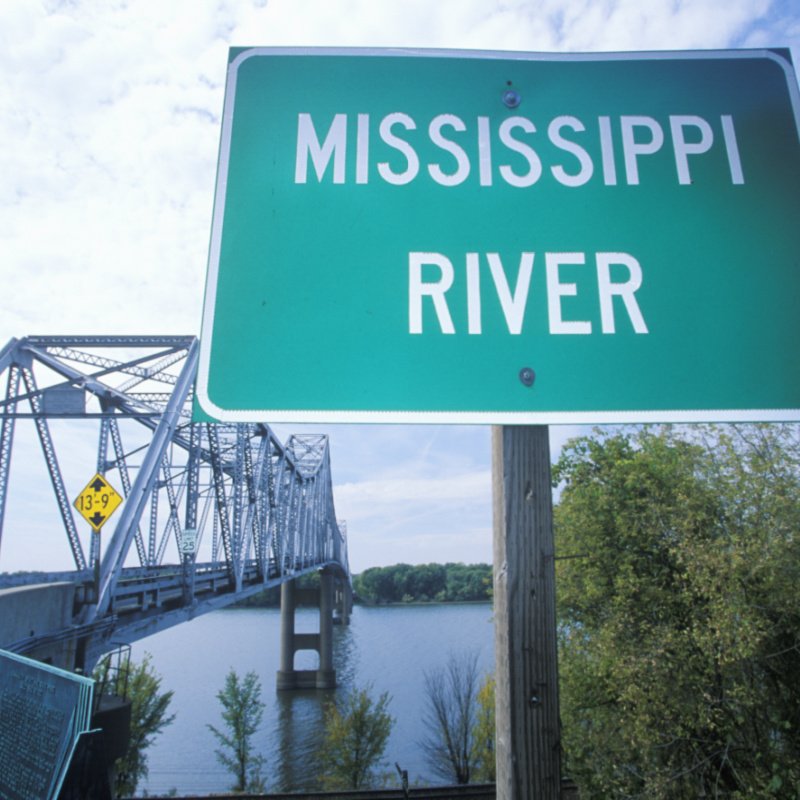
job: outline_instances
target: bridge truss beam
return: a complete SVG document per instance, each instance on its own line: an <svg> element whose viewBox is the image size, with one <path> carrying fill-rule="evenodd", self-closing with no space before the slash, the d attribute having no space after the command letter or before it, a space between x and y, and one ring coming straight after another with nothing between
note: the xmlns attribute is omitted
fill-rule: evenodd
<svg viewBox="0 0 800 800"><path fill-rule="evenodd" d="M33 336L11 340L0 352L0 447L0 570L8 536L30 536L32 548L40 545L8 512L12 455L24 425L31 423L40 443L58 512L50 526L62 528L71 563L39 570L36 577L0 574L0 588L34 580L71 580L77 588L73 624L75 636L83 636L83 661L91 661L112 641L130 641L182 620L308 572L328 567L349 583L346 536L335 516L327 436L295 434L284 445L266 423L229 425L192 421L193 389L197 366L198 341L192 336ZM84 547L86 524L70 503L96 469L124 498L120 509ZM56 428L83 442L85 453L58 453ZM51 631L11 645L20 652L33 649L47 636L64 637L70 631Z"/></svg>

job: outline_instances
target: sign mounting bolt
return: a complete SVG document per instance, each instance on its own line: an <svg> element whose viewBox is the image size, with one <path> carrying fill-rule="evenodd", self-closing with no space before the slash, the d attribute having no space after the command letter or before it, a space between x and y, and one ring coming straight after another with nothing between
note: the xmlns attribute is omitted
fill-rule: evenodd
<svg viewBox="0 0 800 800"><path fill-rule="evenodd" d="M511 109L518 107L521 101L521 96L517 91L511 88L507 88L503 93L502 98L504 104Z"/></svg>
<svg viewBox="0 0 800 800"><path fill-rule="evenodd" d="M529 387L533 385L535 381L536 377L534 370L529 367L523 367L519 373L519 378L523 385Z"/></svg>

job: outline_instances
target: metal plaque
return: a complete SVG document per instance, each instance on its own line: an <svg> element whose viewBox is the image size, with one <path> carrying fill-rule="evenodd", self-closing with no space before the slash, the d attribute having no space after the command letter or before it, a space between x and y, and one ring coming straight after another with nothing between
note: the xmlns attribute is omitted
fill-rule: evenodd
<svg viewBox="0 0 800 800"><path fill-rule="evenodd" d="M80 734L88 729L91 716L93 681L5 651L0 651L0 796L9 800L49 800L56 796L67 769Z"/></svg>

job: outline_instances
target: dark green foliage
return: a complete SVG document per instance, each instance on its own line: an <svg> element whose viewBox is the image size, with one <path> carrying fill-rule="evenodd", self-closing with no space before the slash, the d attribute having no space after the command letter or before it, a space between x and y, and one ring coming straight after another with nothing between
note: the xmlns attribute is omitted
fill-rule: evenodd
<svg viewBox="0 0 800 800"><path fill-rule="evenodd" d="M579 782L582 798L645 798L657 800L693 800L697 798L796 798L800 777L800 441L794 426L748 426L599 434L573 441L564 451L554 474L564 487L555 513L563 736L569 773Z"/></svg>
<svg viewBox="0 0 800 800"><path fill-rule="evenodd" d="M223 747L215 751L218 759L235 777L234 792L250 792L263 791L265 787L261 772L264 761L263 757L254 753L252 739L262 721L264 704L261 700L261 684L255 672L250 671L241 679L232 667L227 675L224 687L216 695L223 708L222 713L225 729L221 731L212 725L207 726Z"/></svg>
<svg viewBox="0 0 800 800"><path fill-rule="evenodd" d="M434 601L447 602L485 601L491 599L492 567L486 564L466 565L459 563L414 565L400 564L387 567L372 567L353 577L355 592L362 601L373 604Z"/></svg>
<svg viewBox="0 0 800 800"><path fill-rule="evenodd" d="M174 720L174 715L167 716L167 711L173 695L173 691L161 692L161 678L152 667L150 662L151 656L147 654L139 664L124 661L116 673L111 672L113 683L113 693L131 699L131 721L129 746L126 755L114 763L114 797L129 797L135 795L137 784L148 775L146 751L160 731ZM104 681L107 665L102 665L93 677L100 682Z"/></svg>

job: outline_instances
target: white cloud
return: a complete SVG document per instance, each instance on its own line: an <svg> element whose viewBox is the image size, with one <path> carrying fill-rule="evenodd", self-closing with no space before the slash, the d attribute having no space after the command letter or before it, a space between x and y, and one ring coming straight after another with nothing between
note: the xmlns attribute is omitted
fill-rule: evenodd
<svg viewBox="0 0 800 800"><path fill-rule="evenodd" d="M340 484L337 488L338 496L346 500L351 500L357 497L365 499L374 504L427 501L432 499L450 501L469 502L476 499L476 493L482 494L490 475L485 472L478 472L451 476L442 476L438 478L408 478L404 480L386 480L380 481L368 480L357 483Z"/></svg>
<svg viewBox="0 0 800 800"><path fill-rule="evenodd" d="M480 527L463 526L456 529L447 529L436 532L424 532L406 531L383 534L379 540L361 536L350 536L350 562L352 572L358 573L372 566L386 566L399 563L409 563L413 564L457 562L471 564L492 562L492 531L490 526Z"/></svg>
<svg viewBox="0 0 800 800"><path fill-rule="evenodd" d="M787 46L799 57L800 11L792 0L680 0L504 0L274 0L217 2L130 0L124 2L7 0L0 4L0 271L0 346L12 336L42 333L196 333L199 329L228 45L469 48L499 50L575 51ZM472 428L334 426L330 431L340 514L349 518L354 542L376 558L399 555L408 540L421 560L444 558L456 541L476 552L489 526L489 430ZM552 428L553 454L572 429Z"/></svg>
<svg viewBox="0 0 800 800"><path fill-rule="evenodd" d="M404 517L418 515L420 506L426 508L457 503L459 510L476 506L485 506L489 500L491 488L491 472L484 471L473 473L433 478L420 478L408 477L404 479L377 481L368 480L357 483L347 483L336 487L337 509L343 513L349 521L377 518L388 518L396 522Z"/></svg>
<svg viewBox="0 0 800 800"><path fill-rule="evenodd" d="M714 0L675 3L670 0L589 0L489 3L472 0L406 0L272 0L268 3L154 3L144 0L116 3L85 2L40 4L31 0L6 0L0 11L0 136L5 145L0 155L0 231L4 255L4 290L0 303L0 338L35 331L55 333L80 330L197 332L199 325L223 90L227 45L450 47L495 49L574 50L718 47L734 44L792 44L797 41L799 14L789 6L758 0L732 0L722 7Z"/></svg>

